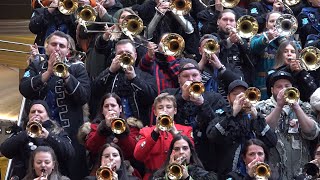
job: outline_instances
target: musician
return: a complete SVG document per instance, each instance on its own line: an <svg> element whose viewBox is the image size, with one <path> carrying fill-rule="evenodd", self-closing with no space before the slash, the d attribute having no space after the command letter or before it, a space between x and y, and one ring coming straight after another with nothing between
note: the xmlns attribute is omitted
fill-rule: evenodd
<svg viewBox="0 0 320 180"><path fill-rule="evenodd" d="M309 101L309 99L313 92L316 90L317 86L314 79L310 74L309 72L302 68L301 63L299 57L299 53L298 48L295 42L296 41L285 40L287 41L282 42L279 47L275 56L275 63L274 67L275 71L285 71L291 74L295 80L294 85L296 85L300 91L301 93L301 100L304 101ZM270 95L270 91L268 91L268 95ZM272 70L268 73L273 72Z"/></svg>
<svg viewBox="0 0 320 180"><path fill-rule="evenodd" d="M134 149L136 144L139 137L139 131L143 126L142 122L135 118L129 118L125 120L122 111L123 109L120 97L114 93L107 93L102 97L97 116L91 123L86 123L80 128L78 136L80 137L81 142L85 144L86 149L89 151L91 160L93 166L97 165L97 156L101 148L106 142L108 143L112 142L118 145L123 151L124 159L130 160L133 165L137 164L133 156ZM120 118L124 120L123 123L124 131L116 133L111 129L116 127L111 122L116 118ZM94 172L98 169L92 168Z"/></svg>
<svg viewBox="0 0 320 180"><path fill-rule="evenodd" d="M198 157L193 144L192 142L187 136L179 135L180 136L175 136L173 140L171 141L169 150L165 161L161 168L154 173L151 179L161 180L165 180L168 179L168 166L174 164L174 163L179 164L181 165L182 169L182 178L179 178L184 180L187 179L195 179L200 180L204 179L217 180L217 175L213 172L209 172L205 170L199 158Z"/></svg>
<svg viewBox="0 0 320 180"><path fill-rule="evenodd" d="M23 179L24 180L29 180L33 179L42 180L58 180L56 179L63 180L71 180L67 177L62 175L59 171L59 165L58 160L54 151L51 147L47 146L38 146L32 153L31 157L28 164L29 164L27 174Z"/></svg>
<svg viewBox="0 0 320 180"><path fill-rule="evenodd" d="M135 61L137 57L136 49L132 43L129 39L121 39L115 46L115 52L116 56L112 59L112 64L102 72L98 76L93 83L92 88L92 94L97 98L101 98L105 93L116 92L121 99L121 103L123 108L123 112L126 118L131 116L136 118L142 120L144 126L145 125L149 124L150 110L151 105L157 93L155 79L153 76L148 73L144 72L137 68L131 65L127 68L123 68L120 66L121 62L121 55L124 53L128 53L127 55L131 57L132 61ZM93 106L92 108L97 108Z"/></svg>
<svg viewBox="0 0 320 180"><path fill-rule="evenodd" d="M256 170L258 163L263 163L268 162L269 152L267 147L261 140L257 139L250 139L244 144L243 149L241 152L241 163L242 167L239 170L228 173L227 178L227 180L256 180L255 176ZM271 171L271 175L273 175L273 172L269 169L269 173ZM268 179L267 175L266 178ZM269 178L272 179L273 177Z"/></svg>
<svg viewBox="0 0 320 180"><path fill-rule="evenodd" d="M60 164L60 172L65 175L68 175L66 162L74 157L75 152L70 139L67 133L53 120L51 120L51 112L46 102L42 100L36 100L32 102L30 110L28 112L28 123L37 122L42 125L42 129L39 129L40 133L39 135L35 135L39 132L32 133L32 129L26 129L26 123L24 124L23 129L19 127L13 128L18 130L14 134L7 139L1 144L0 149L1 153L6 157L13 160L12 176L18 176L21 180L26 174L29 167L31 172L33 169L33 162L30 168L28 164L29 160L33 161L34 156L31 155L37 147L42 146L48 146L52 148L57 156L56 162Z"/></svg>
<svg viewBox="0 0 320 180"><path fill-rule="evenodd" d="M252 103L248 98L245 93L248 87L246 82L239 80L234 80L228 87L228 100L232 110L218 112L218 116L209 123L206 133L211 145L215 147L215 154L217 157L216 165L214 171L219 174L219 179L226 179L226 174L232 171L238 170L241 158L240 153L246 141L252 138L257 138L261 140L270 148L275 146L277 142L277 137L273 130L271 130L264 117L259 114ZM255 94L258 98L258 92L257 94Z"/></svg>
<svg viewBox="0 0 320 180"><path fill-rule="evenodd" d="M120 180L137 180L140 179L136 177L131 175L128 175L128 172L125 166L123 153L122 152L121 148L117 145L113 143L108 143L103 146L102 147L98 157L99 161L100 167L107 167L112 173L110 174L111 178L109 179ZM100 176L89 176L83 179L86 180L96 180L103 177L106 174L101 173Z"/></svg>
<svg viewBox="0 0 320 180"><path fill-rule="evenodd" d="M19 89L21 94L28 99L34 100L35 99L43 99L48 103L52 117L59 124L68 132L72 141L74 148L77 149L76 156L77 157L68 162L77 164L78 168L73 170L78 171L83 165L83 171L72 173L74 175L79 175L86 172L85 161L85 148L79 144L76 136L79 128L83 123L83 112L82 107L88 100L90 96L90 82L83 63L71 63L66 61L66 57L70 50L68 36L64 33L60 31L56 31L46 38L45 48L47 56L44 61L33 61L27 68L23 77L20 82ZM65 63L65 73L60 77L54 75L54 66L60 59ZM68 176L73 179L72 175ZM79 163L74 162L79 160ZM75 165L70 167L75 167Z"/></svg>
<svg viewBox="0 0 320 180"><path fill-rule="evenodd" d="M153 106L155 116L157 117L157 124L150 127L145 127L141 129L139 133L141 137L140 138L134 150L134 157L139 161L143 162L145 166L146 170L146 174L144 175L143 180L148 180L151 175L160 168L165 161L169 150L169 146L173 138L178 135L182 134L189 137L192 142L193 140L192 131L192 127L178 124L175 122L174 117L177 112L177 106L175 97L166 93L161 93L155 98ZM159 117L162 115L167 115L173 121L172 124L167 125L167 130L161 129L166 127L160 127L159 123L161 123L161 119Z"/></svg>
<svg viewBox="0 0 320 180"><path fill-rule="evenodd" d="M183 57L180 61L178 81L179 81L179 88L169 88L163 91L175 96L177 104L177 113L175 117L175 122L179 124L191 126L193 127L193 133L195 140L195 147L200 159L204 165L205 169L211 171L213 166L215 163L215 156L211 156L214 154L214 147L210 146L205 132L209 122L216 116L216 112L218 112L226 108L226 102L223 97L219 94L215 92L208 92L206 91L202 94L198 96L191 95L190 90L192 82L202 82L201 72L197 63L195 60L184 58Z"/></svg>
<svg viewBox="0 0 320 180"><path fill-rule="evenodd" d="M300 171L302 166L310 160L309 150L310 146L310 140L313 140L317 138L319 134L319 128L318 124L315 120L316 118L313 113L309 103L299 100L289 104L286 99L297 97L296 92L289 96L285 96L286 88L292 87L293 81L291 74L284 71L278 71L269 75L269 86L272 96L268 99L264 101L258 102L256 106L259 112L266 116L266 121L272 130L276 132L278 139L277 147L270 149L270 164L277 166L275 173L279 173L281 179L286 180L286 179L290 180L297 176Z"/></svg>

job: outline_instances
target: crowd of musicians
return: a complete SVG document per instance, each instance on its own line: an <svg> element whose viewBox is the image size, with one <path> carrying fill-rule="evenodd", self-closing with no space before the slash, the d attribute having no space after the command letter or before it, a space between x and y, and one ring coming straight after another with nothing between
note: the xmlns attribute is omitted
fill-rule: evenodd
<svg viewBox="0 0 320 180"><path fill-rule="evenodd" d="M29 25L30 31L36 35L34 46L30 44L30 55L27 68L19 84L20 93L27 99L22 124L12 126L12 135L0 145L0 155L13 159L9 174L10 179L39 180L65 180L99 179L118 180L139 179L228 180L273 179L277 180L314 179L319 178L320 153L320 51L320 0L264 0L258 1L240 0L170 0L33 0L32 4L33 10Z"/></svg>

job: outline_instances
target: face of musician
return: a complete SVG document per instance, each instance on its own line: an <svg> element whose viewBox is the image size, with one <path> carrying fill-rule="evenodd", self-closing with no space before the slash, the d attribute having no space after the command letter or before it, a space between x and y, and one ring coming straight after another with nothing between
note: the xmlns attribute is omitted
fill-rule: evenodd
<svg viewBox="0 0 320 180"><path fill-rule="evenodd" d="M281 79L277 80L274 84L272 88L271 86L271 91L274 98L277 99L277 96L280 91L285 88L292 87L292 85L290 81L286 79Z"/></svg>
<svg viewBox="0 0 320 180"><path fill-rule="evenodd" d="M294 47L290 44L288 44L285 48L283 52L283 57L285 64L288 64L286 65L290 64L290 60L298 58L296 56L296 51Z"/></svg>
<svg viewBox="0 0 320 180"><path fill-rule="evenodd" d="M219 30L223 31L224 32L228 32L227 28L232 28L236 27L236 18L235 14L234 14L231 12L227 12L223 13L220 19L218 19L217 23Z"/></svg>
<svg viewBox="0 0 320 180"><path fill-rule="evenodd" d="M119 117L121 112L122 112L122 108L117 102L115 98L111 97L110 98L106 98L104 101L103 108L103 112L102 112L104 116L109 112L112 111L116 117Z"/></svg>
<svg viewBox="0 0 320 180"><path fill-rule="evenodd" d="M42 104L34 104L31 108L29 114L29 121L37 121L42 123L50 119L49 118L49 117L47 112L45 108Z"/></svg>
<svg viewBox="0 0 320 180"><path fill-rule="evenodd" d="M46 47L46 53L47 55L51 55L52 53L57 52L62 60L63 59L64 59L69 52L68 40L66 38L54 35L54 36L51 37L48 43L45 47Z"/></svg>
<svg viewBox="0 0 320 180"><path fill-rule="evenodd" d="M244 93L246 90L246 88L242 86L237 86L239 87L235 87L228 95L227 98L231 106L233 105L233 103L235 100L238 94L239 95L240 93Z"/></svg>
<svg viewBox="0 0 320 180"><path fill-rule="evenodd" d="M201 77L200 71L197 69L187 69L189 70L184 70L179 74L178 79L180 86L181 88L185 83L186 81L195 82L201 82L202 78ZM182 68L186 68L195 67L193 64L189 63L187 64Z"/></svg>
<svg viewBox="0 0 320 180"><path fill-rule="evenodd" d="M314 7L319 8L320 6L320 0L309 0L309 1L313 8Z"/></svg>
<svg viewBox="0 0 320 180"><path fill-rule="evenodd" d="M114 169L114 167L117 171L120 168L121 164L121 157L118 150L115 148L110 146L105 149L104 150L102 154L101 161L101 166L110 166L110 162L111 164L111 169Z"/></svg>
<svg viewBox="0 0 320 180"><path fill-rule="evenodd" d="M134 46L130 43L123 43L125 44L120 44L116 46L116 55L120 55L125 52L128 53L136 60L137 56L137 54Z"/></svg>
<svg viewBox="0 0 320 180"><path fill-rule="evenodd" d="M175 159L179 158L180 157L184 157L186 162L186 164L190 164L191 152L188 142L183 139L179 139L181 140L176 141L173 146L172 154L174 155Z"/></svg>
<svg viewBox="0 0 320 180"><path fill-rule="evenodd" d="M122 22L126 16L131 15L132 15L132 13L127 11L123 11L120 16L118 22L120 24L122 24Z"/></svg>
<svg viewBox="0 0 320 180"><path fill-rule="evenodd" d="M154 112L154 114L158 117L159 115L163 115L164 114L168 115L173 118L176 113L177 113L177 109L174 106L172 101L168 99L164 99L160 101L155 105Z"/></svg>
<svg viewBox="0 0 320 180"><path fill-rule="evenodd" d="M318 146L315 152L315 159L316 159L320 160L320 146Z"/></svg>
<svg viewBox="0 0 320 180"><path fill-rule="evenodd" d="M52 156L50 152L38 152L35 154L34 161L34 169L37 176L40 177L42 174L43 176L42 171L44 170L46 175L50 175L55 166L55 164L53 160Z"/></svg>
<svg viewBox="0 0 320 180"><path fill-rule="evenodd" d="M281 16L281 14L277 12L270 14L266 24L266 29L270 30L268 29L273 29L275 27L275 23L277 19Z"/></svg>
<svg viewBox="0 0 320 180"><path fill-rule="evenodd" d="M264 151L262 147L254 144L253 144L249 146L248 145L247 151L244 156L243 159L245 164L247 165L255 159L257 159L258 162L264 162L265 160L265 155Z"/></svg>

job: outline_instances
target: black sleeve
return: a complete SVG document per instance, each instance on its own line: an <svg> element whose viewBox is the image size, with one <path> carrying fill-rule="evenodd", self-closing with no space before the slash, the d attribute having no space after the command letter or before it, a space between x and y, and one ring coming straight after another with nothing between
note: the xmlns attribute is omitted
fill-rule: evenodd
<svg viewBox="0 0 320 180"><path fill-rule="evenodd" d="M297 85L301 95L301 100L305 102L308 102L310 99L310 97L317 88L317 86L314 79L307 70L303 70L297 73L292 73Z"/></svg>
<svg viewBox="0 0 320 180"><path fill-rule="evenodd" d="M63 158L63 160L68 160L74 157L75 153L75 151L71 143L71 140L66 132L63 131L58 134L50 133L45 141L51 146L58 157Z"/></svg>
<svg viewBox="0 0 320 180"><path fill-rule="evenodd" d="M16 155L20 153L20 149L24 147L29 141L29 136L28 136L26 131L20 131L19 133L12 135L1 144L0 148L0 152L6 157L10 159L11 159L16 156Z"/></svg>
<svg viewBox="0 0 320 180"><path fill-rule="evenodd" d="M214 172L210 172L205 170L205 169L198 166L190 165L188 168L189 175L193 178L191 179L198 180L218 180L217 174Z"/></svg>
<svg viewBox="0 0 320 180"><path fill-rule="evenodd" d="M264 118L258 116L258 118L251 121L252 122L252 126L253 130L257 136L257 138L264 142L269 148L275 147L277 143L277 136L276 134L270 127L266 122Z"/></svg>

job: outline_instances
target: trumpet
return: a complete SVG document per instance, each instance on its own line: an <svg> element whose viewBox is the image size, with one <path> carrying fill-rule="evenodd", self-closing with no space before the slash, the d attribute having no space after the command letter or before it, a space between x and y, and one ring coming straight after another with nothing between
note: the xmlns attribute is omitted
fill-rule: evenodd
<svg viewBox="0 0 320 180"><path fill-rule="evenodd" d="M317 48L312 46L304 48L302 51L301 51L299 59L301 59L301 64L302 68L308 71L312 71L317 70L320 66L320 50Z"/></svg>
<svg viewBox="0 0 320 180"><path fill-rule="evenodd" d="M160 41L159 46L161 48L165 55L170 56L176 56L180 55L183 51L185 47L185 42L182 36L178 34L174 33L168 33L164 35L163 35Z"/></svg>
<svg viewBox="0 0 320 180"><path fill-rule="evenodd" d="M125 35L129 37L134 36L139 34L143 31L144 25L143 27L143 22L141 18L139 16L135 15L131 14L133 15L129 15L124 18L120 26L122 31Z"/></svg>
<svg viewBox="0 0 320 180"><path fill-rule="evenodd" d="M259 89L255 87L249 87L245 92L245 96L248 101L252 104L254 104L258 102L261 98L261 93Z"/></svg>
<svg viewBox="0 0 320 180"><path fill-rule="evenodd" d="M294 87L290 87L288 88L284 91L284 94L285 102L290 105L291 104L295 103L296 101L297 103L300 97L300 93L298 89Z"/></svg>
<svg viewBox="0 0 320 180"><path fill-rule="evenodd" d="M119 59L120 61L120 65L123 69L127 69L129 67L134 65L135 61L135 60L131 54L126 52L124 52L120 55Z"/></svg>
<svg viewBox="0 0 320 180"><path fill-rule="evenodd" d="M204 52L205 52L208 59L210 59L210 55L213 54L217 53L220 49L220 44L219 46L218 42L213 39L209 39L205 42L204 47Z"/></svg>
<svg viewBox="0 0 320 180"><path fill-rule="evenodd" d="M271 171L269 165L265 163L261 162L259 162L256 166L255 168L254 175L257 179L263 179L267 180L270 176L271 175Z"/></svg>
<svg viewBox="0 0 320 180"><path fill-rule="evenodd" d="M106 166L103 166L99 168L96 172L96 176L97 180L112 180L113 178L113 173L112 169Z"/></svg>
<svg viewBox="0 0 320 180"><path fill-rule="evenodd" d="M29 122L28 122L26 127L26 131L28 135L29 136L33 138L39 137L42 133L42 127L41 123L40 123L36 121L31 121Z"/></svg>
<svg viewBox="0 0 320 180"><path fill-rule="evenodd" d="M205 89L205 88L202 82L192 82L190 86L189 91L190 95L194 97L195 98L199 97L204 93Z"/></svg>
<svg viewBox="0 0 320 180"><path fill-rule="evenodd" d="M221 5L225 8L233 8L238 5L238 3L241 1L239 0L222 0L221 3Z"/></svg>
<svg viewBox="0 0 320 180"><path fill-rule="evenodd" d="M58 56L56 57L58 62L54 64L53 68L53 72L55 76L60 77L64 77L66 76L68 72L68 68L66 64L63 61L62 63L62 58L61 60L60 56Z"/></svg>
<svg viewBox="0 0 320 180"><path fill-rule="evenodd" d="M44 177L46 180L48 176L48 174L46 174L46 170L45 169L41 169L41 173L42 172L40 177Z"/></svg>
<svg viewBox="0 0 320 180"><path fill-rule="evenodd" d="M168 166L166 171L167 171L166 173L168 178L173 180L177 180L182 178L183 174L183 169L182 165L175 163L173 163Z"/></svg>
<svg viewBox="0 0 320 180"><path fill-rule="evenodd" d="M111 125L111 130L116 134L122 134L126 129L126 123L124 119L120 118L116 118L112 120Z"/></svg>
<svg viewBox="0 0 320 180"><path fill-rule="evenodd" d="M170 7L171 11L175 14L179 16L182 16L188 14L192 8L192 1L190 0L171 0L169 7Z"/></svg>
<svg viewBox="0 0 320 180"><path fill-rule="evenodd" d="M95 21L97 16L97 13L95 9L89 5L85 5L83 6L78 8L76 12L76 18L79 22L86 21Z"/></svg>
<svg viewBox="0 0 320 180"><path fill-rule="evenodd" d="M308 179L315 179L319 177L319 167L315 164L311 162L307 163L304 166L303 170L307 177L311 177Z"/></svg>
<svg viewBox="0 0 320 180"><path fill-rule="evenodd" d="M69 15L73 14L78 8L78 4L77 0L59 0L58 5L58 9L62 14ZM37 0L37 1L43 9L44 8L50 8L47 6L43 5L42 0Z"/></svg>
<svg viewBox="0 0 320 180"><path fill-rule="evenodd" d="M245 16L242 16L237 20L236 27L235 29L230 27L226 29L228 30L226 31L232 32L230 31L237 33L237 35L240 40L240 44L244 44L242 38L250 38L257 34L258 30L258 23L256 19L252 16L248 15L243 15Z"/></svg>
<svg viewBox="0 0 320 180"><path fill-rule="evenodd" d="M281 37L282 36L290 36L294 34L297 31L298 25L297 19L292 15L290 14L283 14L277 19L275 24L275 28Z"/></svg>
<svg viewBox="0 0 320 180"><path fill-rule="evenodd" d="M162 131L168 131L173 127L174 123L172 117L168 115L164 114L163 115L159 115L157 118L157 127Z"/></svg>

